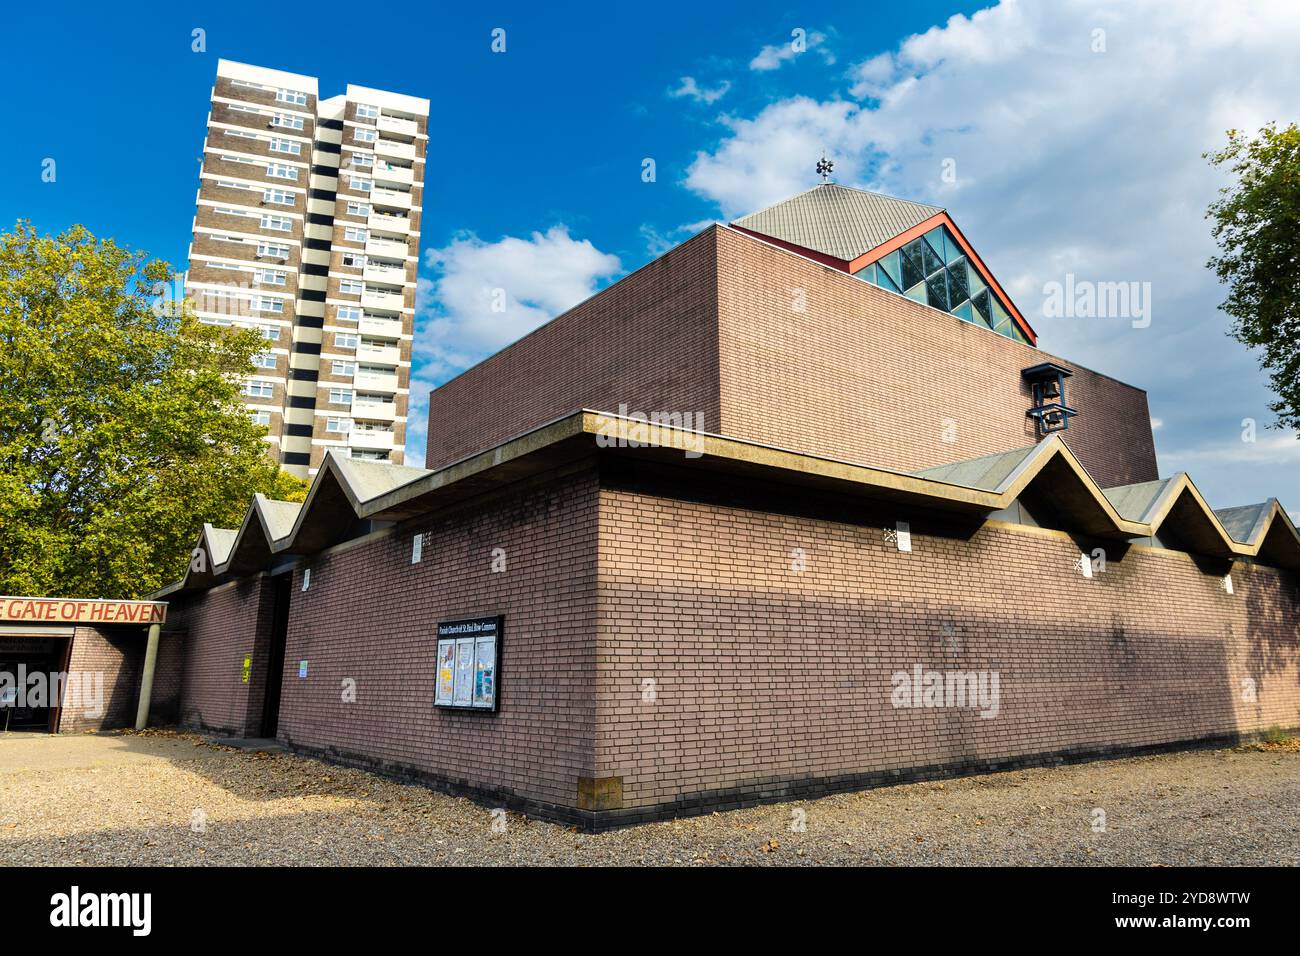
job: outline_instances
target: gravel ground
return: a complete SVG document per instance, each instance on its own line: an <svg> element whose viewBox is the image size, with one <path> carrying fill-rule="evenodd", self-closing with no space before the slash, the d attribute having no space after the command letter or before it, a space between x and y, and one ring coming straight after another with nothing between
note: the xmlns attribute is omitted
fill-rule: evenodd
<svg viewBox="0 0 1300 956"><path fill-rule="evenodd" d="M754 865L1253 864L1300 865L1300 748L1296 742L1000 773L949 781L898 786L798 803L773 805L592 835L508 813L504 832L494 832L492 811L465 800L290 754L243 752L168 731L56 738L15 734L0 738L0 865L97 864L103 865L238 864L269 865ZM1094 809L1105 811L1105 832L1093 832Z"/></svg>

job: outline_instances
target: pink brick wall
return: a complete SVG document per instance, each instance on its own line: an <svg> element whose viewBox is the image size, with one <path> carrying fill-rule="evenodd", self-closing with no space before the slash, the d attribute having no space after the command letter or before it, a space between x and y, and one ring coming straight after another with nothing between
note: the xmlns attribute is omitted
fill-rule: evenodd
<svg viewBox="0 0 1300 956"><path fill-rule="evenodd" d="M83 685L88 676L103 681L103 713L95 717L84 705L64 708L59 721L59 731L67 733L134 727L139 701L139 693L147 641L147 629L115 627L76 627L67 670L77 673ZM156 723L169 723L175 721L179 692L179 678L182 654L180 642L175 635L164 633L160 640L150 707L150 721Z"/></svg>
<svg viewBox="0 0 1300 956"><path fill-rule="evenodd" d="M796 494L743 509L736 489L712 490L716 503L660 498L648 478L636 489L601 488L597 775L622 777L625 808L692 802L705 794L788 796L811 784L856 783L915 768L961 769L1054 752L1105 752L1300 724L1300 608L1293 576L1266 567L1236 566L1234 595L1225 594L1219 570L1203 570L1185 553L1130 550L1089 581L1073 568L1080 545L1048 532L987 526L967 539L913 515L913 553L901 554L883 533L901 515L864 510L860 502L810 501ZM991 720L961 709L897 709L891 706L891 675L919 664L937 670L998 671L1001 713ZM1242 696L1247 678L1255 681L1256 701ZM654 701L645 700L646 681L653 681ZM805 570L793 569L801 548Z"/></svg>
<svg viewBox="0 0 1300 956"><path fill-rule="evenodd" d="M703 413L708 431L718 431L718 369L715 240L705 232L434 390L430 395L426 467L434 468L491 447L531 428L581 408L616 411L622 402L635 412L670 411Z"/></svg>
<svg viewBox="0 0 1300 956"><path fill-rule="evenodd" d="M180 718L184 725L231 734L254 736L259 733L265 692L265 680L273 603L270 579L262 574L173 602L169 612L169 625L185 628ZM249 683L242 682L242 661L246 654L254 658Z"/></svg>
<svg viewBox="0 0 1300 956"><path fill-rule="evenodd" d="M622 806L596 823L869 785L909 775L959 772L1062 755L1084 757L1226 737L1300 723L1300 604L1293 575L1243 563L1233 568L1235 594L1223 591L1222 569L1180 553L1110 546L1107 569L1086 580L1074 567L1078 554L1095 543L1040 529L943 525L933 516L882 511L856 499L763 489L612 457L595 472L549 477L312 557L310 589L294 572L278 736L296 748L463 790L524 809L575 808L582 778L621 778ZM211 592L188 609L183 713L192 721L250 734L262 700L239 683L239 661L269 619L269 588L260 578ZM453 712L432 707L437 622L503 614L499 714ZM925 669L998 673L999 714L986 720L973 709L892 707L892 674ZM914 551L900 554L883 531L900 518L912 521ZM412 534L426 534L421 563L410 564ZM505 553L505 571L491 570L496 548ZM355 700L344 700L344 680L355 680Z"/></svg>
<svg viewBox="0 0 1300 956"><path fill-rule="evenodd" d="M808 453L896 470L912 471L1034 444L1037 438L1025 411L1032 402L1019 370L1050 360L1074 370L1067 382L1067 399L1080 413L1063 437L1102 488L1158 478L1145 392L792 254L736 232L718 229L722 433Z"/></svg>
<svg viewBox="0 0 1300 956"><path fill-rule="evenodd" d="M400 532L312 559L310 589L301 592L302 571L295 572L278 736L295 746L397 772L410 772L486 792L505 787L525 799L573 805L578 777L591 775L595 734L595 593L596 487L594 475L580 475L469 507L453 515L405 524ZM495 714L447 711L433 707L437 622L496 615L505 615L500 657L500 712ZM421 563L411 565L412 534L427 533ZM343 680L355 680L356 702L343 700ZM505 571L492 571L493 549L504 551ZM308 678L298 678L298 663L308 659Z"/></svg>
<svg viewBox="0 0 1300 956"><path fill-rule="evenodd" d="M427 468L439 467L581 407L614 412L625 402L631 411L703 412L705 431L884 468L911 471L1033 444L1037 436L1025 412L1032 403L1019 371L1048 360L1073 369L1066 395L1079 414L1066 434L1067 442L1102 488L1158 478L1146 392L837 272L738 232L714 227L431 392Z"/></svg>

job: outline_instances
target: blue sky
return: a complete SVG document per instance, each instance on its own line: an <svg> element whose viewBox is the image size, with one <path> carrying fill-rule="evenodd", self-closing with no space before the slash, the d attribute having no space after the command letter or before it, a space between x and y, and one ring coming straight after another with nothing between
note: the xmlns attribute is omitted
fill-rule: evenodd
<svg viewBox="0 0 1300 956"><path fill-rule="evenodd" d="M1202 213L1221 181L1199 156L1220 143L1224 130L1300 115L1300 15L1290 3L1259 2L1248 8L1206 0L1130 3L1023 0L1018 3L748 3L742 16L711 4L472 6L470 14L402 4L398 30L347 28L360 7L317 4L312 18L291 14L278 23L262 5L210 4L191 10L141 3L127 17L104 6L22 5L7 11L0 117L13 135L0 155L0 221L28 218L43 232L76 223L182 265L189 237L207 102L218 56L318 76L326 97L352 82L427 97L432 101L413 403L412 458L423 446L422 392L636 267L712 220L733 217L813 184L812 164L823 147L837 160L836 180L946 206L1036 327L1044 349L1149 389L1162 473L1187 469L1216 507L1276 496L1300 509L1300 440L1269 429L1266 382L1249 353L1223 335L1222 295L1204 265L1213 248ZM1044 316L1045 286L1069 275L1079 280L1151 283L1151 323ZM507 290L506 319L485 309L484 288ZM506 29L506 53L491 53L491 30ZM58 163L55 183L40 181L45 158ZM190 50L195 27L206 31L206 53ZM656 182L641 181L645 158L656 163ZM808 39L802 53L789 47L796 28ZM1242 441L1246 419L1257 422L1255 441Z"/></svg>

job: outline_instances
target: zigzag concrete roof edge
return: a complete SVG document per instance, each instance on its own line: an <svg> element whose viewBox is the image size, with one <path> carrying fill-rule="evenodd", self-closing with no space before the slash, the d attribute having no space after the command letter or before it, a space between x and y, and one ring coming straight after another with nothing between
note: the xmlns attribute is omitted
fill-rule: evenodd
<svg viewBox="0 0 1300 956"><path fill-rule="evenodd" d="M311 518L322 489L333 483L344 496L355 519L383 519L387 516L398 520L425 509L414 503L414 511L403 506L563 442L591 440L591 450L599 449L603 437L617 444L667 449L700 448L701 456L830 481L948 510L989 513L1007 507L1059 457L1106 519L1102 537L1154 537L1183 493L1189 493L1232 555L1255 558L1278 521L1295 549L1295 565L1300 568L1300 533L1275 498L1270 500L1267 520L1258 521L1251 542L1235 542L1185 472L1174 476L1146 512L1153 520L1140 522L1125 519L1059 436L1053 434L1032 449L995 491L793 451L756 442L688 430L584 408L538 426L489 449L433 471L409 469L420 473L384 492L362 498L355 486L356 477L328 453L299 509L291 532L272 541L261 501L271 501L255 495L237 533L205 525L199 542L211 541L210 531L236 534L226 561L214 569L213 578L223 574L256 513L258 528L273 555L290 551ZM186 589L194 573L189 569L181 580L155 593L156 597ZM644 443L646 428L657 429L653 444Z"/></svg>

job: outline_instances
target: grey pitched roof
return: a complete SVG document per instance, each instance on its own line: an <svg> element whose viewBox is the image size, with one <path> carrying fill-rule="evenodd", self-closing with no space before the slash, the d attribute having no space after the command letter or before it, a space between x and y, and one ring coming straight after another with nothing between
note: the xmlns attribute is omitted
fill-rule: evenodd
<svg viewBox="0 0 1300 956"><path fill-rule="evenodd" d="M1145 521L1154 504L1159 500L1163 491L1174 479L1167 478L1158 480L1115 487L1102 490L1105 496L1125 519L1141 523Z"/></svg>
<svg viewBox="0 0 1300 956"><path fill-rule="evenodd" d="M263 514L267 522L272 539L277 540L286 536L291 532L301 507L300 503L263 498L261 502Z"/></svg>
<svg viewBox="0 0 1300 956"><path fill-rule="evenodd" d="M204 526L204 530L207 536L208 544L211 551L210 558L213 564L224 563L228 558L238 533L236 530L218 528L209 524Z"/></svg>
<svg viewBox="0 0 1300 956"><path fill-rule="evenodd" d="M823 183L807 191L734 221L734 225L843 260L851 260L941 212L941 208L831 183Z"/></svg>
<svg viewBox="0 0 1300 956"><path fill-rule="evenodd" d="M1008 451L913 472L916 476L951 484L991 491L995 491L1039 448L1037 444Z"/></svg>
<svg viewBox="0 0 1300 956"><path fill-rule="evenodd" d="M383 462L348 458L331 452L341 472L346 475L348 483L361 501L367 501L412 481L429 473L426 469Z"/></svg>
<svg viewBox="0 0 1300 956"><path fill-rule="evenodd" d="M1267 501L1260 503L1224 509L1215 510L1215 514L1231 538L1235 541L1246 543L1252 540L1259 524L1268 514L1271 502Z"/></svg>

